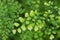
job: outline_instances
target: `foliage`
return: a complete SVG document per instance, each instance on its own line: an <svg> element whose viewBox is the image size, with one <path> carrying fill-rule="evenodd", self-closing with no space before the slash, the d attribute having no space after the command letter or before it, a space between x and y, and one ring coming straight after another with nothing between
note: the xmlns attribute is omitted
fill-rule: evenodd
<svg viewBox="0 0 60 40"><path fill-rule="evenodd" d="M51 1L47 0L43 0L45 1L39 0L0 0L0 39L5 40L58 40L60 37L60 8L59 4L60 6L59 2L60 4L59 0L58 1L56 0L49 0Z"/></svg>
<svg viewBox="0 0 60 40"><path fill-rule="evenodd" d="M12 29L14 28L13 24L15 20L16 22L16 20L19 16L20 11L19 13L21 5L17 3L19 2L16 1L16 2L12 0L1 0L3 1L0 0L0 34L1 36L0 37L2 37L2 40L6 40L7 37L8 39L8 35L9 37L11 33L12 35L11 31L12 33Z"/></svg>

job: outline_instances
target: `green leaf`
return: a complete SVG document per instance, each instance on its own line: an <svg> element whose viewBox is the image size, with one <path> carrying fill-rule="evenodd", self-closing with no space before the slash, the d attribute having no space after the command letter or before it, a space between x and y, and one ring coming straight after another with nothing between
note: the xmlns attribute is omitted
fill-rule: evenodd
<svg viewBox="0 0 60 40"><path fill-rule="evenodd" d="M15 29L11 31L14 33L12 34L16 34L16 29Z"/></svg>
<svg viewBox="0 0 60 40"><path fill-rule="evenodd" d="M60 39L60 30L58 31L57 32L57 37L59 37Z"/></svg>
<svg viewBox="0 0 60 40"><path fill-rule="evenodd" d="M33 25L31 24L29 24L27 28L29 28L27 29L31 31L33 29Z"/></svg>
<svg viewBox="0 0 60 40"><path fill-rule="evenodd" d="M21 33L21 28L19 28L17 29L18 33Z"/></svg>
<svg viewBox="0 0 60 40"><path fill-rule="evenodd" d="M35 16L35 14L33 10L31 10L30 15L31 17Z"/></svg>
<svg viewBox="0 0 60 40"><path fill-rule="evenodd" d="M50 35L50 38L51 40L54 39L54 35Z"/></svg>
<svg viewBox="0 0 60 40"><path fill-rule="evenodd" d="M27 13L25 13L25 17L29 17L29 14Z"/></svg>
<svg viewBox="0 0 60 40"><path fill-rule="evenodd" d="M20 24L18 23L14 23L14 24L17 28Z"/></svg>
<svg viewBox="0 0 60 40"><path fill-rule="evenodd" d="M35 26L34 29L34 31L38 31L39 27L38 29L38 26Z"/></svg>
<svg viewBox="0 0 60 40"><path fill-rule="evenodd" d="M24 23L23 22L25 21L24 18L20 17L19 18L20 22Z"/></svg>
<svg viewBox="0 0 60 40"><path fill-rule="evenodd" d="M23 24L21 27L21 28L24 32L26 29L25 25Z"/></svg>

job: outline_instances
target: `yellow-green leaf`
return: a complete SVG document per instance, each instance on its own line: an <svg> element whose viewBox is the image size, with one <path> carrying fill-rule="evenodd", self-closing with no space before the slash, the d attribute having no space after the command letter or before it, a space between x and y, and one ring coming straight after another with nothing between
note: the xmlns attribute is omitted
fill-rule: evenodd
<svg viewBox="0 0 60 40"><path fill-rule="evenodd" d="M19 28L17 29L18 33L21 33L21 28Z"/></svg>
<svg viewBox="0 0 60 40"><path fill-rule="evenodd" d="M14 30L16 29L12 30L13 34L16 34L16 30Z"/></svg>
<svg viewBox="0 0 60 40"><path fill-rule="evenodd" d="M17 28L19 25L19 23L14 23L14 24Z"/></svg>

